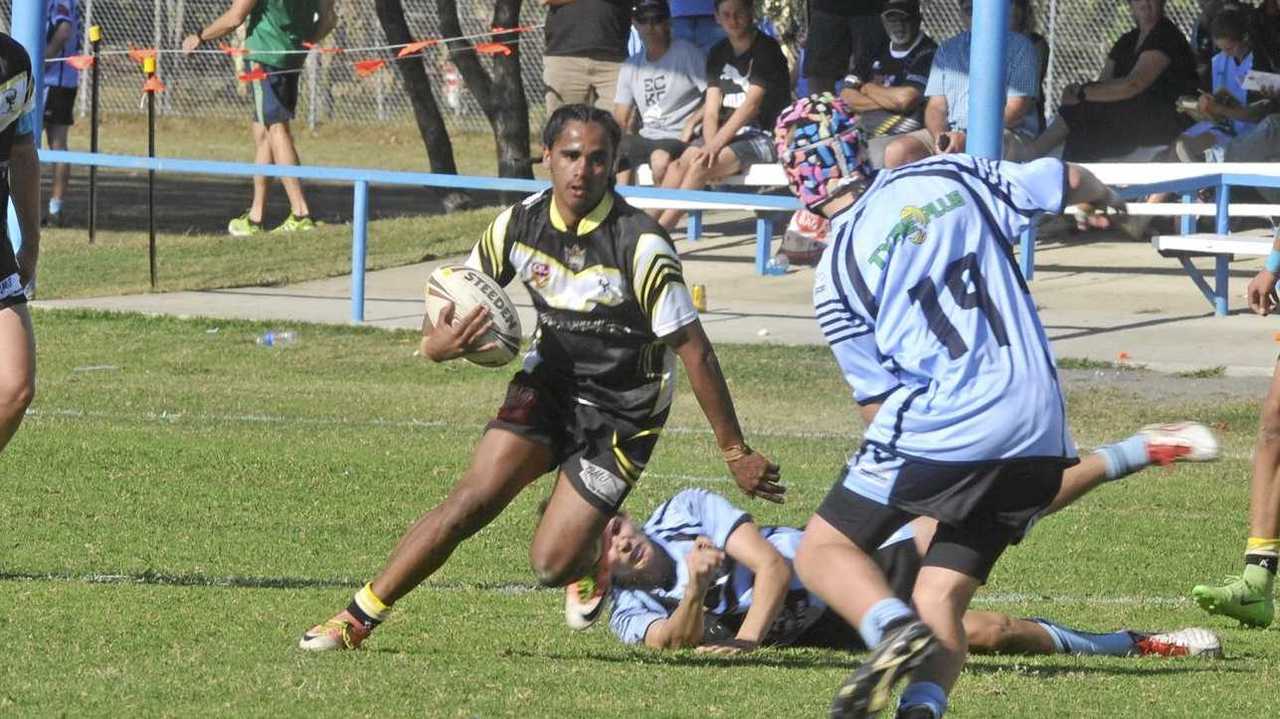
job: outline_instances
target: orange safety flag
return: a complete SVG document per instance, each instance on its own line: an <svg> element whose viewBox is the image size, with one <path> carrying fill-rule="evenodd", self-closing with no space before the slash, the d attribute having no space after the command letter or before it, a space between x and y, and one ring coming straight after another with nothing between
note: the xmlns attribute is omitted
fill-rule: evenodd
<svg viewBox="0 0 1280 719"><path fill-rule="evenodd" d="M166 88L157 75L151 75L144 84L143 89L144 93L152 93L163 92Z"/></svg>
<svg viewBox="0 0 1280 719"><path fill-rule="evenodd" d="M491 55L500 54L507 56L512 54L511 48L504 44L489 42L491 43L478 43L475 47L476 52Z"/></svg>
<svg viewBox="0 0 1280 719"><path fill-rule="evenodd" d="M237 78L242 82L260 81L267 79L268 73L260 68L255 68L255 69L241 73Z"/></svg>
<svg viewBox="0 0 1280 719"><path fill-rule="evenodd" d="M500 26L495 26L491 28L492 34L511 33L520 33L527 32L534 29L533 27L525 26L521 26L513 28L504 28Z"/></svg>
<svg viewBox="0 0 1280 719"><path fill-rule="evenodd" d="M75 56L69 56L65 58L67 64L80 71L86 70L94 64L94 57L91 55L77 55Z"/></svg>
<svg viewBox="0 0 1280 719"><path fill-rule="evenodd" d="M218 49L227 55L235 57L240 56L245 56L249 51L245 48L234 47L224 43L219 45Z"/></svg>
<svg viewBox="0 0 1280 719"><path fill-rule="evenodd" d="M382 59L374 59L370 60L359 61L353 64L358 75L362 77L370 75L377 71L386 65L386 61Z"/></svg>
<svg viewBox="0 0 1280 719"><path fill-rule="evenodd" d="M426 48L440 43L440 39L429 39L408 44L397 53L397 57L402 58L417 53Z"/></svg>

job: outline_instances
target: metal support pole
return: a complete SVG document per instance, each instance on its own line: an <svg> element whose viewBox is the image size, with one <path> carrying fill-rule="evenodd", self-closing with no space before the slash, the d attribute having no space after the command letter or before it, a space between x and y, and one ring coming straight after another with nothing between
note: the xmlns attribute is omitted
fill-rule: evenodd
<svg viewBox="0 0 1280 719"><path fill-rule="evenodd" d="M353 214L351 301L352 322L361 324L364 320L365 276L367 250L368 182L364 180L354 182Z"/></svg>
<svg viewBox="0 0 1280 719"><path fill-rule="evenodd" d="M771 244L773 233L773 226L772 219L769 213L762 213L757 217L756 226L756 255L755 259L756 271L758 275L764 275L770 258Z"/></svg>
<svg viewBox="0 0 1280 719"><path fill-rule="evenodd" d="M95 25L93 19L94 0L86 0L85 5L85 13L83 18L85 29L85 34L83 40L83 47L87 48L91 46L92 40L91 31ZM84 118L88 111L88 93L84 91L86 83L86 74L81 72L80 79L80 91L77 96L78 110L79 117Z"/></svg>
<svg viewBox="0 0 1280 719"><path fill-rule="evenodd" d="M153 291L157 287L156 271L155 197L154 193L155 169L148 169L148 244L150 287ZM148 86L146 97L148 128L147 155L150 159L155 157L155 92ZM156 76L156 56L150 56L144 62L144 70L149 81Z"/></svg>
<svg viewBox="0 0 1280 719"><path fill-rule="evenodd" d="M1215 257L1215 314L1222 317L1229 312L1229 256L1218 253ZM1216 205L1216 230L1219 235L1228 235L1230 230L1229 204L1230 194L1230 186L1221 180L1217 189Z"/></svg>
<svg viewBox="0 0 1280 719"><path fill-rule="evenodd" d="M1181 215L1179 224L1180 230L1180 234L1185 235L1194 233L1195 229L1196 217L1189 214ZM1186 193L1182 195L1182 203L1187 204L1194 202L1196 198L1193 193Z"/></svg>
<svg viewBox="0 0 1280 719"><path fill-rule="evenodd" d="M315 130L317 121L318 86L318 69L320 57L318 50L312 50L308 55L306 60L307 96L308 100L307 107L308 129Z"/></svg>
<svg viewBox="0 0 1280 719"><path fill-rule="evenodd" d="M91 80L90 93L91 99L90 122L90 152L95 154L99 151L100 105L100 47L102 36L100 26L94 25L88 28L93 60L90 72ZM88 239L90 244L95 243L96 231L96 188L97 166L89 166L88 193Z"/></svg>
<svg viewBox="0 0 1280 719"><path fill-rule="evenodd" d="M703 219L702 211L698 210L693 210L688 213L687 219L686 232L687 239L695 241L701 240Z"/></svg>
<svg viewBox="0 0 1280 719"><path fill-rule="evenodd" d="M11 26L11 36L26 49L31 59L31 81L35 89L36 108L32 116L36 146L39 146L41 141L43 110L43 78L45 42L45 14L46 4L44 0L14 0L12 5ZM8 236L15 253L21 248L21 232L11 198L8 208Z"/></svg>
<svg viewBox="0 0 1280 719"><path fill-rule="evenodd" d="M1002 154L1003 112L1006 100L1006 54L1009 6L1008 0L974 0L970 54L969 105L966 150L971 155L998 160Z"/></svg>

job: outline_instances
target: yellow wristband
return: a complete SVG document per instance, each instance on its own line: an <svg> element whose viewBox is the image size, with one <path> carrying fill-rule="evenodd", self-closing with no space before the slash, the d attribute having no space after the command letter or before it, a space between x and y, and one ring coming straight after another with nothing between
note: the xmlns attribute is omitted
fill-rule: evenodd
<svg viewBox="0 0 1280 719"><path fill-rule="evenodd" d="M751 448L744 443L729 446L721 450L724 459L726 463L733 463L753 453Z"/></svg>

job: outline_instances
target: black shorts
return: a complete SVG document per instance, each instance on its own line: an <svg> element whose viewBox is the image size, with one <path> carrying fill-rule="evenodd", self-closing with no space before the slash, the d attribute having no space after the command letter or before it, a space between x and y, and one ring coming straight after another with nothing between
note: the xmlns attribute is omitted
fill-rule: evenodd
<svg viewBox="0 0 1280 719"><path fill-rule="evenodd" d="M666 409L642 425L609 413L604 408L578 403L566 388L550 388L533 376L523 371L516 374L509 385L506 397L495 419L488 424L487 429L502 429L547 446L552 451L553 459L549 470L558 466L585 500L607 514L614 514L640 477L655 447L668 413Z"/></svg>
<svg viewBox="0 0 1280 719"><path fill-rule="evenodd" d="M803 74L807 77L823 77L838 81L851 71L864 79L869 78L872 64L888 45L889 40L878 15L847 16L827 13L811 7L809 20ZM811 92L834 91L834 87L826 88L810 88Z"/></svg>
<svg viewBox="0 0 1280 719"><path fill-rule="evenodd" d="M53 125L70 126L74 124L74 105L77 92L77 87L47 87L44 102L43 122L45 126Z"/></svg>
<svg viewBox="0 0 1280 719"><path fill-rule="evenodd" d="M10 242L6 239L0 239L0 309L26 303L27 299L18 274L18 267Z"/></svg>
<svg viewBox="0 0 1280 719"><path fill-rule="evenodd" d="M1060 489L1064 462L1052 459L1029 459L977 465L953 466L898 460L887 503L881 503L845 487L843 479L835 484L817 510L817 514L869 554L895 531L915 516L929 516L938 520L938 528L921 564L949 568L985 582L996 561L1010 544L1016 544L1052 501ZM883 473L892 462L883 462L877 469Z"/></svg>
<svg viewBox="0 0 1280 719"><path fill-rule="evenodd" d="M633 134L628 134L623 136L619 146L619 170L633 169L641 165L650 164L650 158L653 152L659 150L665 151L672 160L678 159L688 146L686 143L673 139L664 139L656 140Z"/></svg>
<svg viewBox="0 0 1280 719"><path fill-rule="evenodd" d="M265 79L251 82L253 101L253 118L257 123L267 126L291 121L294 117L297 105L300 70L292 70L254 63L254 67L268 73Z"/></svg>

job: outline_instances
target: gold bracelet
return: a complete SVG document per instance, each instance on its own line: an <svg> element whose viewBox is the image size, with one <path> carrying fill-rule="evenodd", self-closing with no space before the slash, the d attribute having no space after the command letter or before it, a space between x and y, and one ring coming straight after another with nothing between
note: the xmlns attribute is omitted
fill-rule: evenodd
<svg viewBox="0 0 1280 719"><path fill-rule="evenodd" d="M730 446L721 450L725 463L733 463L753 453L751 448L744 443L738 443Z"/></svg>

